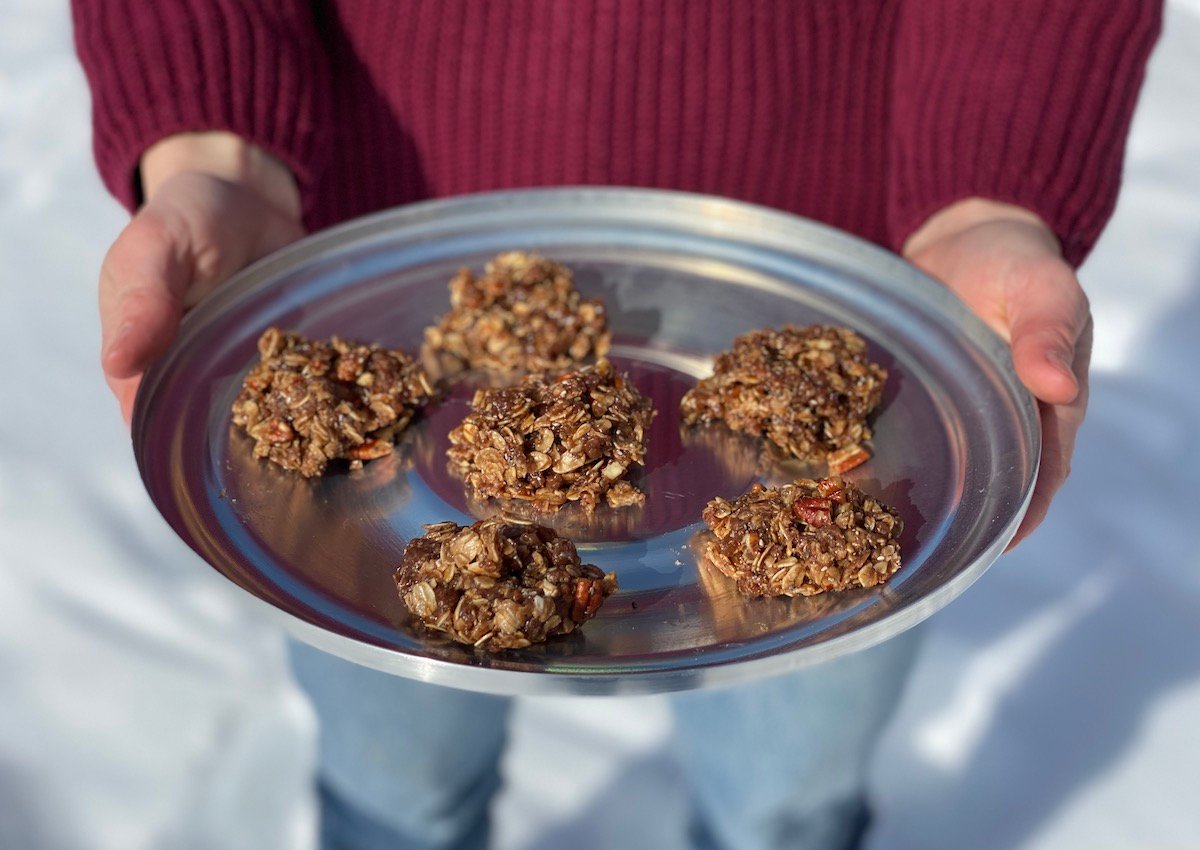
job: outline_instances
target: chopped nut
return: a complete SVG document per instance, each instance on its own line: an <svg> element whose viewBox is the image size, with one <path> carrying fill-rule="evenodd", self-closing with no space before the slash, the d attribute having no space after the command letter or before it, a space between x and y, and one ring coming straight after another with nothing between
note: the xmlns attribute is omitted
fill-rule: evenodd
<svg viewBox="0 0 1200 850"><path fill-rule="evenodd" d="M244 429L255 441L254 454L308 477L323 474L330 459L347 458L356 464L391 453L394 436L404 430L419 408L432 399L432 387L418 365L403 352L347 342L336 337L326 342L270 328L259 339L260 362L250 371L232 408L234 424Z"/></svg>
<svg viewBox="0 0 1200 850"><path fill-rule="evenodd" d="M820 498L799 498L792 505L793 513L797 519L814 528L819 528L829 525L831 521L832 502L828 499Z"/></svg>
<svg viewBox="0 0 1200 850"><path fill-rule="evenodd" d="M845 501L845 496L844 492L841 488L841 478L825 478L818 481L817 490L821 497L840 503Z"/></svg>
<svg viewBox="0 0 1200 850"><path fill-rule="evenodd" d="M602 476L608 480L615 480L621 477L625 471L625 466L616 461L611 461L602 469Z"/></svg>
<svg viewBox="0 0 1200 850"><path fill-rule="evenodd" d="M268 443L283 443L291 441L295 435L291 427L280 419L273 418L262 423L252 429L252 433L255 438Z"/></svg>
<svg viewBox="0 0 1200 850"><path fill-rule="evenodd" d="M390 442L382 440L368 440L359 445L347 449L346 456L354 460L364 461L383 457L393 452L393 446Z"/></svg>
<svg viewBox="0 0 1200 850"><path fill-rule="evenodd" d="M870 454L857 443L845 447L829 454L827 458L827 463L831 474L839 475L855 468L870 459Z"/></svg>
<svg viewBox="0 0 1200 850"><path fill-rule="evenodd" d="M527 376L519 386L476 392L469 415L449 435L451 445L448 454L452 471L464 479L476 498L505 498L530 502L537 510L551 511L568 502L579 502L589 514L604 496L611 507L644 503L644 495L625 480L631 467L645 463L646 431L654 415L650 403L604 359L595 364L554 378ZM601 418L608 423L604 430L593 427Z"/></svg>
<svg viewBox="0 0 1200 850"><path fill-rule="evenodd" d="M494 517L465 528L449 522L426 527L426 535L409 542L394 578L405 606L429 629L444 632L458 642L489 651L525 647L571 631L596 614L603 600L617 590L616 577L588 564L581 564L575 545L549 528L533 524L515 523Z"/></svg>
<svg viewBox="0 0 1200 850"><path fill-rule="evenodd" d="M602 582L595 579L581 578L576 580L575 584L573 605L571 611L572 618L581 621L585 620L595 614L604 598Z"/></svg>
<svg viewBox="0 0 1200 850"><path fill-rule="evenodd" d="M867 496L850 482L836 477L817 480L801 479L783 487L767 489L758 483L732 503L718 497L710 502L702 515L715 537L704 549L710 563L737 583L738 589L747 596L810 595L857 586L872 587L887 579L900 568L899 535L903 526L896 511Z"/></svg>
<svg viewBox="0 0 1200 850"><path fill-rule="evenodd" d="M681 399L681 414L685 424L722 421L731 429L769 438L777 446L804 461L827 461L832 474L843 472L869 459L860 442L872 436L865 419L881 401L887 371L867 359L866 342L851 330L833 326L788 327L760 330L738 336L730 350L716 357L713 376L702 380Z"/></svg>

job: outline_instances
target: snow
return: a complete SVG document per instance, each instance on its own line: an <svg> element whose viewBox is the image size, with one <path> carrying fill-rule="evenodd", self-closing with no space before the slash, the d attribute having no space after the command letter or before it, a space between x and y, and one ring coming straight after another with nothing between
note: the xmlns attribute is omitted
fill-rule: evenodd
<svg viewBox="0 0 1200 850"><path fill-rule="evenodd" d="M280 635L250 613L237 591L197 561L160 520L140 488L125 433L96 366L95 272L125 216L104 193L90 165L87 92L72 53L66 4L0 0L0 332L13 363L0 374L2 409L0 434L0 847L25 849L312 848L313 719L304 698L289 679ZM920 664L871 770L877 819L870 848L1020 848L1024 850L1179 848L1200 845L1200 814L1185 796L1200 758L1200 565L1188 495L1200 475L1200 398L1195 375L1200 331L1200 108L1200 1L1173 3L1136 119L1117 216L1081 275L1095 305L1097 342L1091 412L1081 435L1074 472L1043 529L931 622ZM509 782L496 803L496 845L505 850L629 847L682 848L685 800L669 747L670 717L663 699L540 699L520 702L504 767ZM63 393L83 414L67 423L51 418Z"/></svg>

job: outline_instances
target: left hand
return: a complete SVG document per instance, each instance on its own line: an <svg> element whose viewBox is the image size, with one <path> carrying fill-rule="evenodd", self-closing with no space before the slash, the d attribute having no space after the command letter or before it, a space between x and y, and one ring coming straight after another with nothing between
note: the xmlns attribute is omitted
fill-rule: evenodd
<svg viewBox="0 0 1200 850"><path fill-rule="evenodd" d="M1044 519L1053 498L1069 474L1076 436L1084 417L1088 396L1088 372L1092 343L1092 320L1088 302L1072 268L1063 260L1057 238L1039 217L1019 207L972 197L945 208L926 221L907 241L902 251L906 259L944 283L1011 346L1017 375L1038 401L1042 428L1041 464L1030 507L1009 548L1026 538Z"/></svg>
<svg viewBox="0 0 1200 850"><path fill-rule="evenodd" d="M264 151L230 133L183 133L159 141L143 155L140 166L146 201L109 249L100 272L99 302L103 343L101 365L127 424L131 419L136 393L145 371L169 346L177 334L181 317L239 269L302 236L300 191L287 167Z"/></svg>

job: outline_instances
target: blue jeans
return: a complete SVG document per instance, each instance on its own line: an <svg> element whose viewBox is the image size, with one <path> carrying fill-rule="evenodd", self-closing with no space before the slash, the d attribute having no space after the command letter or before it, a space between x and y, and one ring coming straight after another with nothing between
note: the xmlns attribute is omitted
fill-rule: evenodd
<svg viewBox="0 0 1200 850"><path fill-rule="evenodd" d="M671 698L676 722L676 746L693 801L692 836L695 846L708 850L841 850L855 846L867 821L863 794L868 756L897 703L914 656L917 638L911 631L878 647L820 666L734 688L683 693ZM292 643L292 663L298 681L309 694L320 722L320 793L323 850L482 850L488 840L488 803L500 784L498 762L504 745L511 700L450 689L394 677L346 662L301 644Z"/></svg>

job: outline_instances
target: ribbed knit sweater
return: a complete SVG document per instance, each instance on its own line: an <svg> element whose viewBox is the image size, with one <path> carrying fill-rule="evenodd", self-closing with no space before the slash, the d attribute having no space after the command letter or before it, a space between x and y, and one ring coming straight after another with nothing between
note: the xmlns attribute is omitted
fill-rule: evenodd
<svg viewBox="0 0 1200 850"><path fill-rule="evenodd" d="M149 145L173 132L230 129L281 158L298 177L308 227L317 228L381 208L423 199L491 189L562 184L598 184L679 188L749 200L821 220L895 249L933 212L963 197L981 196L1018 204L1039 214L1058 234L1069 262L1080 263L1095 242L1115 203L1128 124L1162 14L1156 0L385 0L73 0L76 43L93 95L95 155L106 186L129 208L136 207L138 159Z"/></svg>

